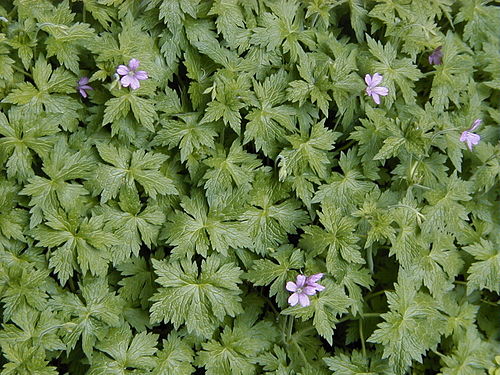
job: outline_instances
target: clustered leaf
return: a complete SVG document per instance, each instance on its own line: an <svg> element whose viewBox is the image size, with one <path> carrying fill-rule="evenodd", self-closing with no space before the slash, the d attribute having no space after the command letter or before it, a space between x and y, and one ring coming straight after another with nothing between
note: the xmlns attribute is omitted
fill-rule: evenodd
<svg viewBox="0 0 500 375"><path fill-rule="evenodd" d="M494 0L307 0L61 0L13 0L0 3L0 374L88 374L219 375L490 374L499 372L500 249L500 131L500 9Z"/></svg>

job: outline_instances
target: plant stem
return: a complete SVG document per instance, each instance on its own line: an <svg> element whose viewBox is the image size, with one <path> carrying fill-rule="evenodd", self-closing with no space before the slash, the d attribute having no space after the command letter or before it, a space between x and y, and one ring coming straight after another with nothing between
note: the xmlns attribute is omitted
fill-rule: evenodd
<svg viewBox="0 0 500 375"><path fill-rule="evenodd" d="M358 317L358 316L355 317L350 314L343 318L338 321L337 324L340 323L342 323L349 320L360 320L366 318L374 318L381 317L379 316L383 313L365 313Z"/></svg>
<svg viewBox="0 0 500 375"><path fill-rule="evenodd" d="M362 348L363 357L366 358L366 348L364 335L363 330L363 319L359 319L358 322L360 337Z"/></svg>
<svg viewBox="0 0 500 375"><path fill-rule="evenodd" d="M289 321L288 322L288 331L287 336L288 340L292 339L293 323L294 323L293 318L294 320L293 316L288 316Z"/></svg>
<svg viewBox="0 0 500 375"><path fill-rule="evenodd" d="M309 363L305 355L299 345L294 339L293 342L302 358L304 362L304 364L308 364Z"/></svg>
<svg viewBox="0 0 500 375"><path fill-rule="evenodd" d="M27 72L20 68L15 65L12 65L12 68L16 71L23 74L24 75L32 79L33 78L31 74L28 72Z"/></svg>
<svg viewBox="0 0 500 375"><path fill-rule="evenodd" d="M372 246L369 246L367 250L367 264L371 274L374 274L374 268L373 255L373 251Z"/></svg>
<svg viewBox="0 0 500 375"><path fill-rule="evenodd" d="M335 154L337 154L346 149L350 147L356 142L355 140L351 140L351 141L339 148L334 151Z"/></svg>
<svg viewBox="0 0 500 375"><path fill-rule="evenodd" d="M378 291L377 292L371 293L366 296L365 297L365 301L367 300L375 297L382 294L384 294L389 290L384 290L386 289Z"/></svg>

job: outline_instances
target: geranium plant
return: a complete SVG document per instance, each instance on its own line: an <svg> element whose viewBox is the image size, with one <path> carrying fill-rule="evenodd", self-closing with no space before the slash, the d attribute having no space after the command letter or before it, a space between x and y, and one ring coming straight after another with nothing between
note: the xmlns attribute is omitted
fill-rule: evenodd
<svg viewBox="0 0 500 375"><path fill-rule="evenodd" d="M0 366L2 375L61 374L243 375L482 374L498 372L500 347L500 145L500 6L492 0L205 0L16 0L0 2Z"/></svg>

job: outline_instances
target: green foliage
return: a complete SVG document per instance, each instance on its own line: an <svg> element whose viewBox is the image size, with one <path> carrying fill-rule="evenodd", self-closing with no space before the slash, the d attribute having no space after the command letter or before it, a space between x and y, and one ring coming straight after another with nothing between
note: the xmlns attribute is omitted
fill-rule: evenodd
<svg viewBox="0 0 500 375"><path fill-rule="evenodd" d="M177 191L172 181L163 175L159 170L162 164L167 160L167 156L157 153L146 152L141 150L137 150L132 153L127 148L116 148L112 145L100 144L97 147L100 157L109 164L100 164L97 168L95 175L95 184L97 188L97 193L101 193L101 202L104 203L117 196L119 192L130 190L135 193L137 189L136 181L143 188L145 193L152 198L156 198L157 194L176 194Z"/></svg>
<svg viewBox="0 0 500 375"><path fill-rule="evenodd" d="M175 333L171 333L166 340L163 340L163 349L157 352L157 363L152 373L154 375L166 374L173 375L184 375L193 373L195 370L191 364L193 361L194 353L190 345Z"/></svg>
<svg viewBox="0 0 500 375"><path fill-rule="evenodd" d="M138 372L146 373L150 370L155 367L156 363L153 356L157 350L156 346L157 342L157 335L147 333L143 332L133 336L130 328L126 326L111 329L107 337L101 341L96 347L99 350L93 359L91 368L88 375L113 374L119 373L124 374L134 374Z"/></svg>
<svg viewBox="0 0 500 375"><path fill-rule="evenodd" d="M213 255L204 260L199 268L196 263L192 263L188 260L170 262L153 260L153 264L156 272L159 276L156 280L161 286L151 299L154 303L151 308L151 322L171 322L176 327L185 324L189 332L202 337L210 337L214 328L226 315L233 316L242 311L241 306L240 290L237 285L240 281L241 270L232 264L223 262L219 256Z"/></svg>
<svg viewBox="0 0 500 375"><path fill-rule="evenodd" d="M169 222L166 226L167 242L174 247L172 254L175 258L181 259L186 257L190 258L195 252L205 257L210 250L214 250L226 256L229 249L243 248L248 244L249 238L245 231L245 226L240 222L230 216L223 210L208 207L203 196L196 190L191 198L184 197L180 204L183 210L175 213L169 218Z"/></svg>
<svg viewBox="0 0 500 375"><path fill-rule="evenodd" d="M473 256L475 260L467 271L468 275L468 291L469 293L477 289L483 289L483 288L500 293L500 253L497 241L495 244L487 240L481 239L479 243L473 244L466 247L463 249Z"/></svg>
<svg viewBox="0 0 500 375"><path fill-rule="evenodd" d="M388 301L391 311L382 315L385 322L379 324L377 329L368 341L384 344L383 358L389 358L389 363L394 369L396 374L405 374L413 359L421 362L423 354L430 349L435 349L443 332L443 326L444 318L437 308L437 303L429 296L418 291L408 278L401 277L395 288L395 292L387 292Z"/></svg>
<svg viewBox="0 0 500 375"><path fill-rule="evenodd" d="M285 306L288 294L283 287L286 283L286 281L292 279L295 274L294 270L300 269L304 264L304 257L303 252L299 249L295 249L290 245L283 245L274 252L270 254L272 258L277 259L278 265L273 261L266 259L259 259L254 261L252 268L247 275L248 279L255 285L259 286L266 285L270 285L270 297L276 295L278 304L281 308Z"/></svg>
<svg viewBox="0 0 500 375"><path fill-rule="evenodd" d="M0 373L16 375L99 374L183 375L196 373L249 375L458 374L497 374L500 357L500 241L500 129L500 8L497 0L61 0L13 0L0 3ZM312 288L297 287L300 302L291 307L289 290L299 275L321 277ZM367 88L365 75L382 74L380 104ZM137 59L141 73L117 74ZM122 85L138 75L138 89Z"/></svg>
<svg viewBox="0 0 500 375"><path fill-rule="evenodd" d="M351 355L341 352L337 353L334 357L323 358L325 362L332 371L334 375L351 375L371 373L389 375L395 374L394 373L385 361L381 360L377 355L377 353L370 352L365 355L359 351L353 351Z"/></svg>
<svg viewBox="0 0 500 375"><path fill-rule="evenodd" d="M221 334L219 341L211 340L203 344L203 350L198 353L195 363L197 366L203 365L206 369L208 375L230 375L232 374L245 375L255 374L256 368L254 362L259 353L263 352L270 348L272 341L276 338L277 334L273 329L272 323L265 321L256 322L258 315L251 312L237 317L234 321L232 328L227 326Z"/></svg>
<svg viewBox="0 0 500 375"><path fill-rule="evenodd" d="M352 301L345 293L343 289L328 280L322 281L326 288L318 297L313 299L310 306L304 308L299 305L293 307L289 307L283 311L284 314L302 318L303 320L313 318L313 323L319 335L326 339L331 346L333 342L333 336L335 325L338 321L338 315L346 313Z"/></svg>
<svg viewBox="0 0 500 375"><path fill-rule="evenodd" d="M59 311L65 316L67 328L63 339L69 351L73 349L80 338L82 350L88 358L92 358L93 350L98 340L101 341L107 336L111 327L119 327L122 323L120 317L122 309L122 300L109 290L105 280L96 278L94 279L84 279L80 286L81 294L81 298L74 294L70 293L61 294L55 296L52 302L54 310Z"/></svg>

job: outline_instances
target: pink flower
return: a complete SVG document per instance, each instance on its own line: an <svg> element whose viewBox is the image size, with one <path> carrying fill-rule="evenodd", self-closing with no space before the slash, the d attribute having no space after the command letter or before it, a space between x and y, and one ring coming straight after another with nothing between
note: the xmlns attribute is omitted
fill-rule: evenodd
<svg viewBox="0 0 500 375"><path fill-rule="evenodd" d="M428 58L431 65L438 65L442 64L442 50L441 52L442 46L439 46L430 54Z"/></svg>
<svg viewBox="0 0 500 375"><path fill-rule="evenodd" d="M83 98L87 98L88 94L87 94L86 90L93 90L93 88L92 87L88 85L89 79L88 77L83 77L79 79L78 84L76 88L77 90Z"/></svg>
<svg viewBox="0 0 500 375"><path fill-rule="evenodd" d="M120 80L122 86L126 87L130 86L133 90L139 89L140 85L139 81L148 79L148 74L144 71L137 71L138 67L139 67L140 61L134 58L129 61L128 66L123 65L119 65L116 71L119 75L124 76Z"/></svg>
<svg viewBox="0 0 500 375"><path fill-rule="evenodd" d="M306 285L306 276L302 275L298 275L295 283L290 281L286 285L286 289L291 292L295 292L288 298L288 302L291 306L295 306L298 302L303 307L311 305L309 300L308 295L313 295L317 293L314 287Z"/></svg>
<svg viewBox="0 0 500 375"><path fill-rule="evenodd" d="M318 292L323 290L326 288L325 287L319 284L317 284L317 280L318 281L323 277L323 273L319 273L310 276L306 278L306 285L307 285L314 288Z"/></svg>
<svg viewBox="0 0 500 375"><path fill-rule="evenodd" d="M461 142L466 142L467 145L470 151L472 151L473 145L477 145L478 144L480 140L480 136L478 134L472 133L475 130L479 127L482 122L482 120L480 119L476 119L473 123L472 127L466 131L462 132L460 139Z"/></svg>
<svg viewBox="0 0 500 375"><path fill-rule="evenodd" d="M366 92L368 96L372 96L373 99L376 104L380 104L380 96L388 96L388 87L378 86L383 80L383 76L377 73L374 73L373 77L368 74L365 75L365 81L367 85Z"/></svg>

